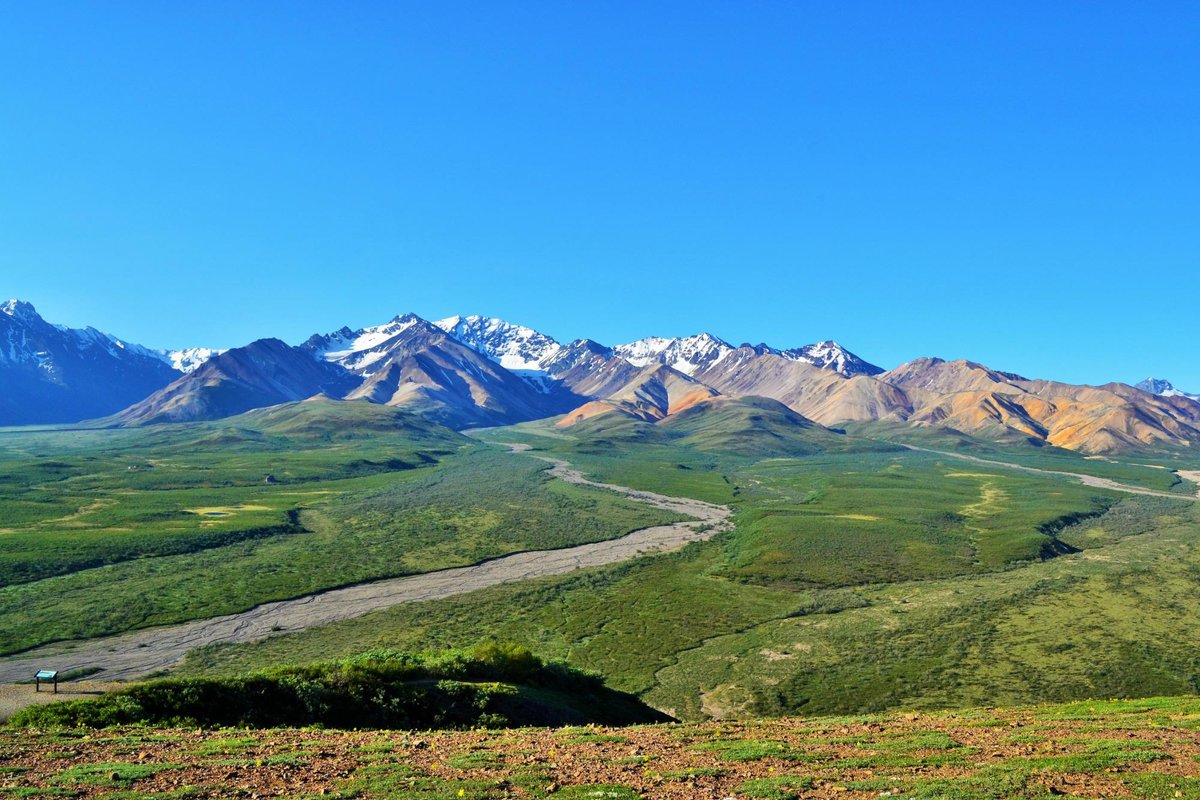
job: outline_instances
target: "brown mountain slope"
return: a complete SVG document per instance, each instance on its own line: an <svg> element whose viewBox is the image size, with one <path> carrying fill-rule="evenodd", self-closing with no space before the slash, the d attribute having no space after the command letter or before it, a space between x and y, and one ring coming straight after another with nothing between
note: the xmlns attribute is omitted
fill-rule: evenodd
<svg viewBox="0 0 1200 800"><path fill-rule="evenodd" d="M1029 380L1013 374L997 372L978 364L964 360L945 362L938 359L920 359L880 375L879 379L904 389L911 396L921 396L915 392L933 392L935 397L924 396L909 419L915 423L947 426L974 435L997 439L1013 435L1027 437L1061 447L1091 453L1105 453L1151 446L1188 446L1200 443L1200 405L1185 398L1158 397L1122 384L1080 386L1044 380Z"/></svg>
<svg viewBox="0 0 1200 800"><path fill-rule="evenodd" d="M369 371L363 371L361 384L345 395L346 399L364 399L410 410L452 427L503 424L549 416L571 406L578 398L549 396L540 392L529 383L427 322L419 321L386 343L386 356L371 364Z"/></svg>
<svg viewBox="0 0 1200 800"><path fill-rule="evenodd" d="M591 401L570 412L558 423L558 427L568 427L597 416L612 413L617 413L643 421L652 422L684 410L700 402L718 396L717 391L669 367L655 364L639 370L631 381L606 398Z"/></svg>
<svg viewBox="0 0 1200 800"><path fill-rule="evenodd" d="M902 389L864 375L847 378L836 372L768 353L760 354L747 346L736 350L719 363L697 374L696 378L723 393L735 396L761 396L778 400L805 417L824 425L856 420L881 420L904 421L912 414L914 404L908 393Z"/></svg>
<svg viewBox="0 0 1200 800"><path fill-rule="evenodd" d="M1147 447L1200 445L1200 404L1183 397L1158 397L1122 384L1083 386L1026 378L965 360L918 359L876 376L846 376L743 347L693 377L725 394L733 397L761 396L776 399L802 415L826 426L858 421L906 422L914 425L946 427L986 439L1032 441L1089 453L1106 453Z"/></svg>
<svg viewBox="0 0 1200 800"><path fill-rule="evenodd" d="M115 415L112 419L121 424L138 424L218 419L258 408L305 399L321 393L339 396L351 385L347 375L340 368L315 361L305 352L276 339L263 339L213 357L197 369Z"/></svg>
<svg viewBox="0 0 1200 800"><path fill-rule="evenodd" d="M547 373L564 387L577 395L587 398L604 398L618 392L636 378L642 369L615 355L612 349L588 339L579 339L565 346L549 361L544 364Z"/></svg>

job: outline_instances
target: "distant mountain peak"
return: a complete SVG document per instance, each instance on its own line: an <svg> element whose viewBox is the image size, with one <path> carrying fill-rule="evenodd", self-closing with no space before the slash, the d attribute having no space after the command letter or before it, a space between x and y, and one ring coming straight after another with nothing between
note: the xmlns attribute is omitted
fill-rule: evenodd
<svg viewBox="0 0 1200 800"><path fill-rule="evenodd" d="M320 360L338 364L353 371L363 371L368 369L388 354L387 343L411 328L428 323L414 313L398 314L386 323L353 330L346 326L327 334L314 334L299 346Z"/></svg>
<svg viewBox="0 0 1200 800"><path fill-rule="evenodd" d="M166 362L178 371L186 374L195 370L214 357L228 351L224 349L219 349L199 347L194 347L162 352Z"/></svg>
<svg viewBox="0 0 1200 800"><path fill-rule="evenodd" d="M783 351L779 354L791 360L807 363L821 368L830 369L847 377L858 375L866 375L871 376L883 373L883 369L866 361L845 348L835 340L826 340L811 344Z"/></svg>
<svg viewBox="0 0 1200 800"><path fill-rule="evenodd" d="M1134 388L1156 395L1160 395L1175 390L1174 386L1169 380L1149 377L1136 384Z"/></svg>
<svg viewBox="0 0 1200 800"><path fill-rule="evenodd" d="M12 298L0 304L0 311L10 317L25 321L42 319L32 304L28 302L16 298Z"/></svg>
<svg viewBox="0 0 1200 800"><path fill-rule="evenodd" d="M531 328L508 322L499 318L477 315L465 316L457 315L433 322L433 325L452 337L507 369L521 371L542 371L547 363L562 349L562 345L554 339Z"/></svg>
<svg viewBox="0 0 1200 800"><path fill-rule="evenodd" d="M675 338L647 337L613 348L615 353L635 366L640 367L655 363L669 366L689 376L708 368L719 362L735 349L732 345L706 331L691 336Z"/></svg>
<svg viewBox="0 0 1200 800"><path fill-rule="evenodd" d="M1136 384L1134 388L1154 395L1166 397L1185 397L1191 399L1200 401L1200 394L1193 394L1182 391L1178 389L1168 380L1149 377L1144 380Z"/></svg>
<svg viewBox="0 0 1200 800"><path fill-rule="evenodd" d="M111 413L165 385L179 375L166 362L163 354L118 338L90 327L78 329L50 323L42 318L31 303L16 298L0 303L0 387L0 424L16 424L69 421L74 422Z"/></svg>

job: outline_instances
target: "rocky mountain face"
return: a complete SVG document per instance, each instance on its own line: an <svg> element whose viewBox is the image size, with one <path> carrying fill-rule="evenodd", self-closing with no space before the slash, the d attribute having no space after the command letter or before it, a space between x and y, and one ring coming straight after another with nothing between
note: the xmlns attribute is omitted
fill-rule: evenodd
<svg viewBox="0 0 1200 800"><path fill-rule="evenodd" d="M592 400L570 412L558 423L558 427L569 427L596 416L613 413L643 421L657 421L719 395L718 391L670 367L650 363L637 372L630 380L603 399Z"/></svg>
<svg viewBox="0 0 1200 800"><path fill-rule="evenodd" d="M856 421L947 428L987 439L1051 445L1095 454L1145 448L1200 446L1200 402L1163 381L1085 387L1029 378L969 361L920 358L885 372L830 340L787 350L764 344L735 346L708 333L678 338L648 338L612 347L584 338L565 344L529 328L486 316L458 316L432 322L407 313L379 325L315 335L296 347L268 338L225 352L197 349L167 353L131 345L94 329L72 330L44 322L28 304L13 301L0 306L0 424L71 421L108 415L118 424L211 419L279 403L319 396L398 406L454 428L504 424L560 415L566 428L604 418L671 427L678 418L694 428L714 419L768 419L779 430L800 424L833 427Z"/></svg>
<svg viewBox="0 0 1200 800"><path fill-rule="evenodd" d="M581 339L564 346L543 364L547 376L566 390L578 396L590 398L607 397L625 386L640 372L640 368L615 354L613 349L589 339Z"/></svg>
<svg viewBox="0 0 1200 800"><path fill-rule="evenodd" d="M711 371L732 353L749 351L756 355L775 355L790 360L834 371L846 377L858 375L874 375L882 373L883 369L867 362L831 340L784 350L778 349L765 344L754 345L744 344L737 348L707 332L693 336L673 339L651 337L613 348L615 353L638 366L654 363L664 364L691 376L702 371Z"/></svg>
<svg viewBox="0 0 1200 800"><path fill-rule="evenodd" d="M455 339L481 353L511 371L544 371L544 363L552 359L563 347L553 339L527 327L512 324L499 319L479 316L455 316L433 323L439 328Z"/></svg>
<svg viewBox="0 0 1200 800"><path fill-rule="evenodd" d="M30 303L12 300L0 304L0 425L12 425L72 422L110 414L170 383L182 373L170 364L168 354L138 346L92 328L74 329L45 322Z"/></svg>
<svg viewBox="0 0 1200 800"><path fill-rule="evenodd" d="M212 357L196 369L115 415L113 421L125 424L196 421L227 417L257 408L306 399L321 394L341 398L355 383L343 368L314 359L305 349L292 347L277 339L262 339L240 348L232 349Z"/></svg>
<svg viewBox="0 0 1200 800"><path fill-rule="evenodd" d="M1194 400L1200 400L1200 394L1188 393L1175 388L1171 382L1164 379L1148 378L1134 385L1135 388L1148 393L1168 397L1183 397Z"/></svg>
<svg viewBox="0 0 1200 800"><path fill-rule="evenodd" d="M383 352L369 367L354 374L362 379L347 395L346 399L364 399L414 411L451 427L506 424L560 413L580 398L541 387L535 382L524 379L481 352L461 342L430 322L418 320L384 343L375 347Z"/></svg>
<svg viewBox="0 0 1200 800"><path fill-rule="evenodd" d="M499 363L521 351L517 345L508 348L494 325L464 323L464 329L478 333L471 346L417 315L403 314L381 325L314 335L295 348L275 339L262 340L215 356L195 370L121 412L114 419L123 424L214 419L260 407L322 395L337 399L367 401L410 410L454 428L502 424L560 414L586 399L557 382L548 380L543 370L530 370L523 376ZM528 329L502 324L515 341L542 336ZM542 355L558 352L557 342Z"/></svg>
<svg viewBox="0 0 1200 800"><path fill-rule="evenodd" d="M1157 396L1120 383L1094 387L1031 379L964 360L918 359L886 372L846 375L833 368L791 359L779 351L744 345L718 354L697 358L679 357L674 362L690 368L688 373L664 366L729 398L764 397L774 399L805 418L832 428L850 422L885 422L952 429L985 439L1056 446L1088 453L1112 453L1146 448L1200 446L1200 403L1183 396ZM592 401L568 413L560 424L567 426L607 413L631 414L628 388L619 388L607 397Z"/></svg>
<svg viewBox="0 0 1200 800"><path fill-rule="evenodd" d="M1184 397L1159 397L1124 384L1112 383L1101 386L1080 386L1045 380L1030 380L1010 373L998 372L973 362L920 359L880 375L878 379L904 390L913 402L913 410L906 418L910 423L948 427L985 438L1017 438L1090 453L1107 453L1154 446L1194 446L1200 444L1200 404Z"/></svg>

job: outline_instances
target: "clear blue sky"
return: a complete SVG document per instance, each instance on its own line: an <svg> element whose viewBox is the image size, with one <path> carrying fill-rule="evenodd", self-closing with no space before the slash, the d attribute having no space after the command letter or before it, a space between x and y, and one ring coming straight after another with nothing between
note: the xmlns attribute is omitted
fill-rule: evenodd
<svg viewBox="0 0 1200 800"><path fill-rule="evenodd" d="M0 295L28 298L52 321L94 325L150 346L233 346L270 334L295 343L312 332L377 323L409 309L432 319L458 312L498 315L567 339L585 335L607 342L709 330L729 340L794 345L831 337L885 367L922 355L976 358L999 368L1079 382L1133 381L1152 373L1200 391L1200 45L1200 4L1191 2L527 2L11 3L4 8L0 39Z"/></svg>

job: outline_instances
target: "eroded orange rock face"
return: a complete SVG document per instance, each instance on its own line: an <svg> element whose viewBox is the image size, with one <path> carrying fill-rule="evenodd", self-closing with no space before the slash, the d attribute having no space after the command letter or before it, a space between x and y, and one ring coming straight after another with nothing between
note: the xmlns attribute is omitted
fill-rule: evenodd
<svg viewBox="0 0 1200 800"><path fill-rule="evenodd" d="M965 360L918 359L879 375L846 377L834 371L743 348L690 377L665 366L647 367L604 400L589 402L567 415L559 426L567 427L600 414L621 413L648 422L660 420L715 397L764 397L777 400L802 416L829 427L856 421L883 421L952 428L967 434L992 439L1024 438L1090 454L1105 454L1148 446L1200 446L1200 404L1186 398L1155 396L1121 384L1082 386L1042 380L1031 380Z"/></svg>

